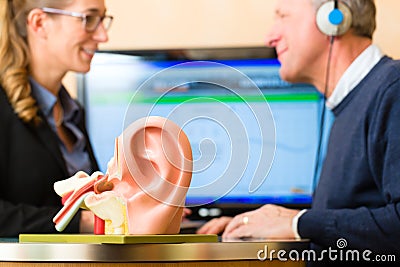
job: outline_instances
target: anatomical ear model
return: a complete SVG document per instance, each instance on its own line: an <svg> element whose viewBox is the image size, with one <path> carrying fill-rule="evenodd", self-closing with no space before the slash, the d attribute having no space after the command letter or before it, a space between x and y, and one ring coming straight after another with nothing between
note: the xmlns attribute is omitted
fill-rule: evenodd
<svg viewBox="0 0 400 267"><path fill-rule="evenodd" d="M189 140L181 128L171 121L164 118L151 116L134 122L116 139L114 157L110 160L106 174L95 172L90 176L83 172L79 172L70 178L54 184L55 191L62 197L64 206L54 218L57 230L61 231L65 228L79 208L86 208L90 210L97 216L95 229L95 233L116 234L175 234L179 232L183 209L192 174L192 154Z"/></svg>

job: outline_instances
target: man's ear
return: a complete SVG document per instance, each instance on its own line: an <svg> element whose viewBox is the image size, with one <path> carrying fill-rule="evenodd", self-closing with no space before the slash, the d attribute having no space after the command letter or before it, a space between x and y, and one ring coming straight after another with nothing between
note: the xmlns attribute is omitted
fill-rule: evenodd
<svg viewBox="0 0 400 267"><path fill-rule="evenodd" d="M38 8L34 8L36 9L31 10L28 15L27 18L27 31L35 34L41 36L39 37L45 38L47 37L46 24L49 22L47 14L40 9Z"/></svg>

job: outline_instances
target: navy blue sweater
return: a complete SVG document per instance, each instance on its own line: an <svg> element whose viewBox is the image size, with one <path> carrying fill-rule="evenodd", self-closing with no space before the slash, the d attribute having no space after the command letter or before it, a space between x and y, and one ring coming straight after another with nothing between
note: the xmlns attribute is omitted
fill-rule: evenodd
<svg viewBox="0 0 400 267"><path fill-rule="evenodd" d="M348 249L370 250L374 253L399 254L400 248L400 62L384 57L349 95L334 109L335 121L331 130L327 153L317 189L314 196L312 208L300 218L298 226L300 236L311 239L318 249L327 248L338 249L336 242L341 238L346 239Z"/></svg>

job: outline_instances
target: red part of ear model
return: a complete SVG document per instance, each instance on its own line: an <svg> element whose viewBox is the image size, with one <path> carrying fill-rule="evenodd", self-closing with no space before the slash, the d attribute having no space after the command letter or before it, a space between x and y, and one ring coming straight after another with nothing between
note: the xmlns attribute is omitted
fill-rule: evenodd
<svg viewBox="0 0 400 267"><path fill-rule="evenodd" d="M56 225L56 229L58 227L60 227L56 230L63 231L64 229L75 214L77 210L71 213L71 211L76 204L77 203L81 201L83 201L84 197L83 196L88 194L88 193L93 191L93 189L94 181L92 181L79 188L71 193L73 194L68 193L68 198L66 198L63 202L63 207L56 215L53 219L53 221ZM57 225L61 225L62 226L57 226Z"/></svg>
<svg viewBox="0 0 400 267"><path fill-rule="evenodd" d="M63 206L65 203L71 196L74 192L75 191L69 191L71 192L67 193L63 196L62 196L61 200Z"/></svg>

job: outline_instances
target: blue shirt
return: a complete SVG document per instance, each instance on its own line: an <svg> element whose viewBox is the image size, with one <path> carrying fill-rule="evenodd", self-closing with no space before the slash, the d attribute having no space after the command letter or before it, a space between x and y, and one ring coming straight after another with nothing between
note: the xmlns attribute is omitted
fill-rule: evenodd
<svg viewBox="0 0 400 267"><path fill-rule="evenodd" d="M71 151L68 150L62 141L58 139L59 146L67 167L68 172L72 177L76 172L81 170L89 173L91 169L90 159L88 154L85 150L86 142L84 135L78 127L77 124L83 114L82 115L77 104L70 96L64 87L61 87L58 96L64 112L64 117L63 124L66 129L69 130L73 137L74 143ZM58 98L55 96L42 86L35 81L34 79L30 78L32 93L37 102L40 109L44 115L51 129L57 134L57 130L53 116L53 108Z"/></svg>

